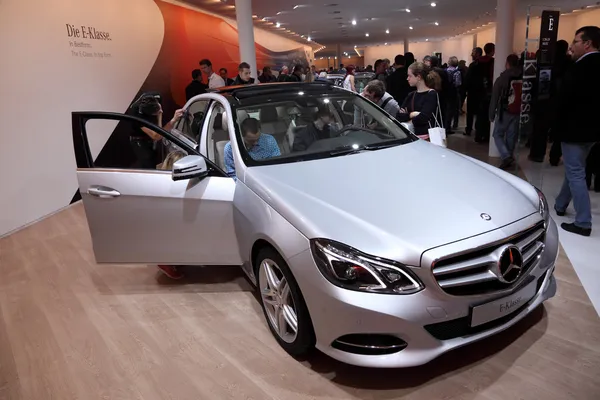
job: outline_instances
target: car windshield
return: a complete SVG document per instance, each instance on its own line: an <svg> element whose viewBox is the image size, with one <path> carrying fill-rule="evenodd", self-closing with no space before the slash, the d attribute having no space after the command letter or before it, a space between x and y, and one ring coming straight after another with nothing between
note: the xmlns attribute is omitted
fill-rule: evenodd
<svg viewBox="0 0 600 400"><path fill-rule="evenodd" d="M233 108L237 123L236 132L238 144L245 162L250 166L295 162L342 156L367 151L373 151L409 143L417 139L396 121L371 102L356 94L330 85L305 84L290 90L257 90L246 98L238 98L240 105ZM259 135L253 132L259 126Z"/></svg>

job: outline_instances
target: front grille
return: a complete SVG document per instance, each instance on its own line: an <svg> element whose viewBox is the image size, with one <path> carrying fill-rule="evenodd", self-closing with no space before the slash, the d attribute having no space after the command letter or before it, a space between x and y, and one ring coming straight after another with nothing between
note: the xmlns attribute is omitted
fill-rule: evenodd
<svg viewBox="0 0 600 400"><path fill-rule="evenodd" d="M523 310L527 307L536 299L535 295L530 301L506 316L475 327L470 327L470 317L464 317L452 320L424 326L425 329L434 337L439 340L448 340L460 337L465 337L495 328L508 322L518 315ZM548 273L544 273L537 281L536 294L539 292ZM523 287L533 280L532 279L524 281Z"/></svg>
<svg viewBox="0 0 600 400"><path fill-rule="evenodd" d="M539 260L544 250L545 236L546 232L543 220L533 227L500 242L472 251L447 257L436 261L432 267L432 272L439 286L448 294L459 296L486 294L507 289L520 283ZM513 245L520 249L523 259L523 264L521 274L521 278L511 284L504 283L499 278L499 272L497 268L499 257L498 251L507 245Z"/></svg>

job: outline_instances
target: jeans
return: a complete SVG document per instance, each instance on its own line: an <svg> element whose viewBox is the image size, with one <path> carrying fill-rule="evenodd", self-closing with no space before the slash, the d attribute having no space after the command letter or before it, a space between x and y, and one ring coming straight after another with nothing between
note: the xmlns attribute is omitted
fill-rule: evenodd
<svg viewBox="0 0 600 400"><path fill-rule="evenodd" d="M590 199L586 182L586 159L594 143L564 143L563 141L562 146L563 159L565 170L565 178L560 192L556 199L555 210L559 212L565 212L572 199L576 213L575 225L581 228L588 229L592 227L592 221Z"/></svg>
<svg viewBox="0 0 600 400"><path fill-rule="evenodd" d="M504 160L514 157L514 151L518 140L519 122L520 114L511 114L507 112L503 112L501 119L498 115L495 120L494 131L493 135L496 146L503 161Z"/></svg>

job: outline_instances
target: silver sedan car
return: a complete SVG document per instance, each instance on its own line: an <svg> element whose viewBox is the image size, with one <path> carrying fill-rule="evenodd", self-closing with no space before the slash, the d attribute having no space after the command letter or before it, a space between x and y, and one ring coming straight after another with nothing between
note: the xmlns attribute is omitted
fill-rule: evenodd
<svg viewBox="0 0 600 400"><path fill-rule="evenodd" d="M98 264L240 265L259 292L267 324L279 344L292 356L303 355L315 347L335 359L351 364L370 367L406 367L424 364L444 353L492 335L501 334L557 292L553 274L558 253L558 235L543 194L527 182L487 164L416 138L374 103L328 83L281 83L226 88L218 92L199 95L186 103L184 117L170 133L136 116L96 112L73 112L73 132L79 184ZM163 137L167 149L183 154L169 169L139 169L107 163L119 157L93 158L89 143L94 133L87 125L98 120L109 120L119 129L129 123L151 129Z"/></svg>

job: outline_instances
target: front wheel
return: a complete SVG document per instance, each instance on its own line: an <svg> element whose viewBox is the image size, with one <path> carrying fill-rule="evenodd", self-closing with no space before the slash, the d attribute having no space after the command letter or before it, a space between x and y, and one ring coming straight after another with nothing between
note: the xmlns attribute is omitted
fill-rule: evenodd
<svg viewBox="0 0 600 400"><path fill-rule="evenodd" d="M267 247L260 251L256 261L258 273L258 288L262 307L270 329L278 342L284 350L294 357L305 355L314 347L315 341L313 327L307 307L300 290L287 264L283 259L274 249Z"/></svg>

